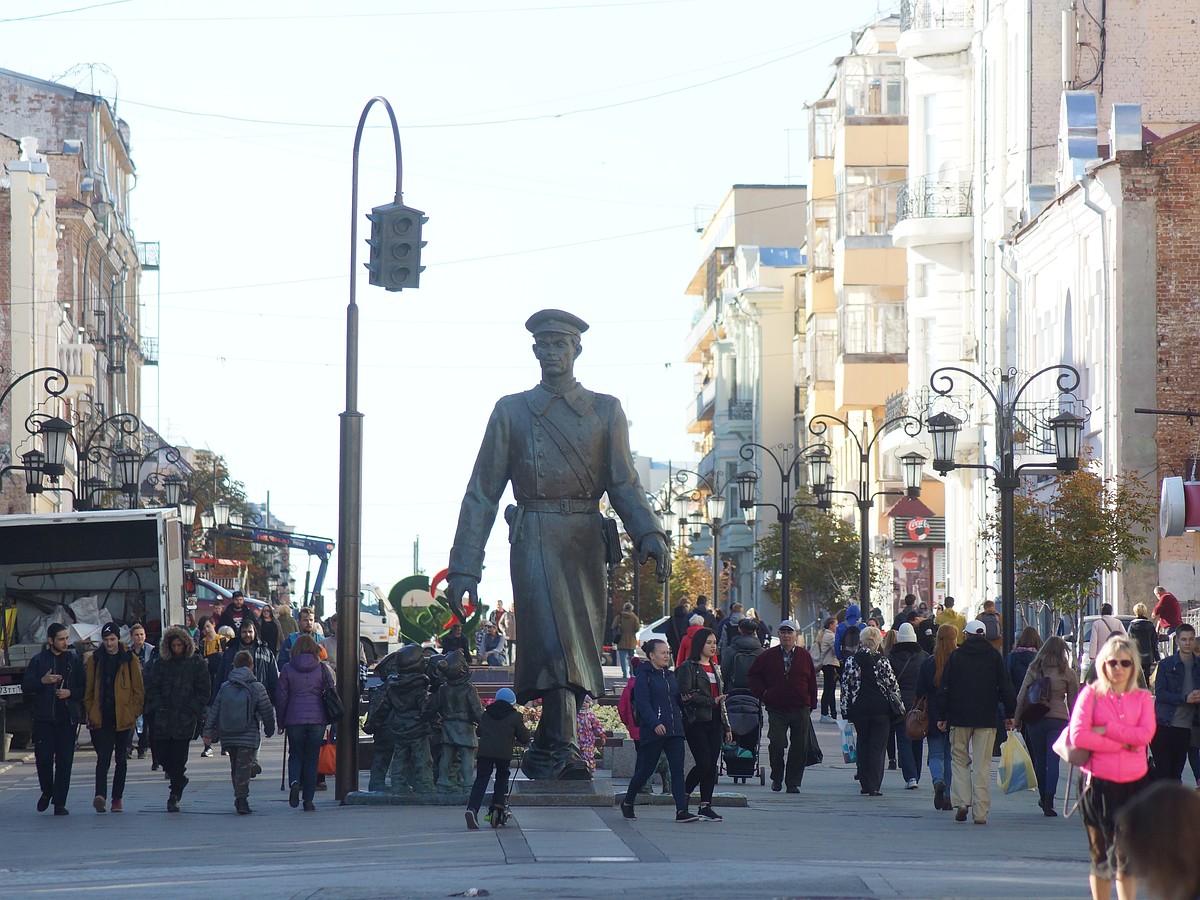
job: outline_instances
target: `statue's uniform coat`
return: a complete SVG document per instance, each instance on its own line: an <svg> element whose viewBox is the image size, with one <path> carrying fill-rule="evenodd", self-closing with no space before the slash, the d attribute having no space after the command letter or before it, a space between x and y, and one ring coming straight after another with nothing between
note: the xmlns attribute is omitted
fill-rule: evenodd
<svg viewBox="0 0 1200 900"><path fill-rule="evenodd" d="M522 631L521 652L516 659L514 685L518 703L542 696L544 691L565 688L600 696L605 688L598 656L605 624L606 560L602 518L595 505L605 492L636 546L646 534L663 533L640 484L629 449L627 420L616 397L590 392L577 384L559 395L541 384L526 392L500 398L491 416L462 505L450 563L450 573L480 579L485 548L506 483L510 481L519 507L510 524L510 559L514 609ZM546 501L590 501L590 513L545 509Z"/></svg>

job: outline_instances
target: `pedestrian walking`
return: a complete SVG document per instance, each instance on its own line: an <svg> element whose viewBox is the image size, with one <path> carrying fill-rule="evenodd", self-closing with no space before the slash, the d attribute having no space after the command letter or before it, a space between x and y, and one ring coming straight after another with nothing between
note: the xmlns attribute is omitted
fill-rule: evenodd
<svg viewBox="0 0 1200 900"><path fill-rule="evenodd" d="M919 646L914 627L905 621L896 632L896 641L888 656L888 661L894 673L905 710L912 709L916 700L917 686L921 667L928 656ZM904 717L893 722L893 736L896 743L900 767L908 790L918 789L922 770L924 739L912 739L907 736Z"/></svg>
<svg viewBox="0 0 1200 900"><path fill-rule="evenodd" d="M1155 587L1153 593L1157 600L1152 612L1152 617L1157 627L1171 635L1182 623L1182 608L1176 596L1161 585Z"/></svg>
<svg viewBox="0 0 1200 900"><path fill-rule="evenodd" d="M78 727L83 718L82 705L86 684L83 663L75 652L69 648L69 634L67 626L53 622L47 629L48 646L31 659L25 671L22 682L22 692L31 695L31 713L36 765L41 792L36 809L42 813L53 804L56 817L68 815L66 801L69 789Z"/></svg>
<svg viewBox="0 0 1200 900"><path fill-rule="evenodd" d="M130 652L138 659L141 669L143 688L151 666L158 657L158 648L146 642L146 629L141 623L136 623L130 627ZM152 771L158 769L158 762L154 752L151 737L152 722L150 714L146 712L143 704L143 710L137 721L137 759L144 759L147 751L151 752Z"/></svg>
<svg viewBox="0 0 1200 900"><path fill-rule="evenodd" d="M120 626L110 621L101 630L102 644L88 659L86 669L85 708L96 756L94 809L99 813L107 812L108 790L108 772L114 756L116 761L111 794L111 808L113 812L123 812L123 794L126 780L128 754L137 720L143 711L144 693L141 664L131 651L120 643Z"/></svg>
<svg viewBox="0 0 1200 900"><path fill-rule="evenodd" d="M1194 626L1183 622L1175 630L1176 652L1159 662L1154 694L1157 728L1152 745L1157 778L1180 781L1195 728L1200 727L1200 666L1196 666ZM1140 671L1140 649L1138 653Z"/></svg>
<svg viewBox="0 0 1200 900"><path fill-rule="evenodd" d="M1011 729L1016 697L1000 653L988 643L983 622L971 619L963 628L963 643L950 657L944 670L938 690L939 730L950 732L953 777L951 787L951 801L957 809L955 820L964 823L970 810L975 824L986 824L990 806L990 766L997 730L997 716L1000 705L1004 706L1005 726Z"/></svg>
<svg viewBox="0 0 1200 900"><path fill-rule="evenodd" d="M273 704L277 689L279 668L276 654L258 637L258 622L246 616L242 621L237 640L229 645L223 653L220 678L221 685L228 679L236 665L236 654L243 651L248 652L251 657L256 680L264 686Z"/></svg>
<svg viewBox="0 0 1200 900"><path fill-rule="evenodd" d="M495 699L484 711L478 725L479 744L476 759L476 775L470 794L465 815L467 828L478 829L478 813L489 782L494 776L495 780L489 812L495 825L495 816L504 816L507 805L512 757L516 746L527 747L532 738L523 721L522 713L515 708L516 694L509 688L502 688L496 692Z"/></svg>
<svg viewBox="0 0 1200 900"><path fill-rule="evenodd" d="M289 661L280 672L275 703L278 728L286 731L288 754L289 805L297 809L302 799L304 811L315 811L314 798L318 777L319 754L328 722L323 700L324 691L335 684L334 675L327 665L320 661L316 642L309 634L300 636L294 643Z"/></svg>
<svg viewBox="0 0 1200 900"><path fill-rule="evenodd" d="M820 722L825 724L836 723L837 717L836 686L840 676L840 663L836 654L836 632L837 620L833 616L826 618L815 642L815 654L814 665L821 674L823 681L823 689L820 700Z"/></svg>
<svg viewBox="0 0 1200 900"><path fill-rule="evenodd" d="M1059 636L1050 636L1028 667L1018 692L1013 725L1019 729L1023 726L1039 789L1039 806L1046 817L1056 817L1054 802L1059 776L1059 759L1052 746L1067 725L1080 688L1078 677L1072 665L1066 644Z"/></svg>
<svg viewBox="0 0 1200 900"><path fill-rule="evenodd" d="M722 677L716 662L717 638L710 629L700 628L693 637L690 658L677 670L676 675L684 716L684 733L695 763L685 778L685 794L690 795L699 786L700 801L697 813L702 819L718 822L723 818L711 806L722 746L733 741L724 704L725 696Z"/></svg>
<svg viewBox="0 0 1200 900"><path fill-rule="evenodd" d="M638 667L634 674L633 703L640 733L635 770L621 805L622 814L627 819L635 819L634 800L656 769L661 755L666 753L671 775L671 790L676 806L676 821L680 823L698 822L700 817L690 812L684 781L684 725L676 679L669 667L671 662L671 648L664 639L652 639L642 646L649 663Z"/></svg>
<svg viewBox="0 0 1200 900"><path fill-rule="evenodd" d="M686 603L680 601L674 609L670 617L665 624L664 633L671 649L672 659L677 659L679 652L680 646L689 626L690 614Z"/></svg>
<svg viewBox="0 0 1200 900"><path fill-rule="evenodd" d="M952 783L952 769L949 738L949 734L935 725L944 718L938 703L938 690L949 658L956 651L959 632L952 624L938 625L933 654L927 657L921 666L916 691L916 700L925 702L927 718L930 727L927 733L929 770L934 789L933 809L947 811L953 808L949 788Z"/></svg>
<svg viewBox="0 0 1200 900"><path fill-rule="evenodd" d="M307 635L313 638L318 647L318 658L322 661L328 661L328 651L325 645L326 638L322 635L317 627L315 610L311 607L305 607L299 610L296 629L290 634L285 637L277 658L277 663L280 668L289 661L293 646L301 635ZM329 647L333 646L335 642L329 641Z"/></svg>
<svg viewBox="0 0 1200 900"><path fill-rule="evenodd" d="M1005 659L1005 666L1010 678L1014 691L1019 691L1022 685L1029 666L1037 655L1043 644L1041 637L1036 628L1032 626L1026 626L1019 635L1017 643Z"/></svg>
<svg viewBox="0 0 1200 900"><path fill-rule="evenodd" d="M733 641L739 634L738 627L741 620L745 618L744 609L742 603L732 603L729 608L729 614L719 620L717 629L718 649L718 657L723 657Z"/></svg>
<svg viewBox="0 0 1200 900"><path fill-rule="evenodd" d="M772 630L761 618L755 608L746 609L746 618L753 620L756 624L756 633L761 645L764 649L769 646L772 635Z"/></svg>
<svg viewBox="0 0 1200 900"><path fill-rule="evenodd" d="M704 616L699 613L693 613L688 620L688 626L681 640L678 652L675 657L675 664L677 668L686 660L690 658L693 639L698 630L706 627Z"/></svg>
<svg viewBox="0 0 1200 900"><path fill-rule="evenodd" d="M757 635L758 622L746 615L737 624L737 635L728 646L721 665L721 673L726 691L749 690L749 670L755 659L765 650Z"/></svg>
<svg viewBox="0 0 1200 900"><path fill-rule="evenodd" d="M259 638L277 656L281 647L281 630L276 618L274 608L268 603L261 610L259 614Z"/></svg>
<svg viewBox="0 0 1200 900"><path fill-rule="evenodd" d="M768 722L768 751L772 791L779 792L786 786L788 793L799 793L807 758L811 711L817 704L816 676L812 657L806 649L797 646L797 623L792 620L784 620L778 627L779 644L765 651L756 658L748 673L750 691L766 706Z"/></svg>
<svg viewBox="0 0 1200 900"><path fill-rule="evenodd" d="M943 608L935 615L934 620L938 625L945 624L954 625L958 634L957 640L959 645L962 645L964 638L964 629L967 622L965 616L954 609L955 597L947 596L943 601Z"/></svg>
<svg viewBox="0 0 1200 900"><path fill-rule="evenodd" d="M291 613L291 607L289 603L281 603L276 609L276 618L279 626L281 642L280 649L282 651L283 642L292 634L298 630L298 625L296 620Z"/></svg>
<svg viewBox="0 0 1200 900"><path fill-rule="evenodd" d="M894 719L899 717L896 706L899 702L899 687L889 661L880 653L883 637L878 628L869 625L860 632L858 649L842 662L841 716L853 724L857 739L857 773L861 795L881 796L886 748Z"/></svg>
<svg viewBox="0 0 1200 900"><path fill-rule="evenodd" d="M632 677L626 682L618 702L618 715L621 721L625 726L632 741L636 752L640 745L640 732L633 709L633 691L635 683ZM665 755L660 754L659 761L650 777L657 775L661 776L663 794L669 793L668 779L669 775ZM640 666L647 664L643 658L635 656L631 662L631 671L635 673ZM640 792L647 794L653 794L653 790L648 780Z"/></svg>
<svg viewBox="0 0 1200 900"><path fill-rule="evenodd" d="M1138 603L1133 608L1134 619L1130 622L1127 628L1128 635L1136 641L1139 649L1142 672L1148 684L1152 681L1157 664L1161 657L1158 638L1158 632L1153 621L1149 619L1150 614L1145 603Z"/></svg>
<svg viewBox="0 0 1200 900"><path fill-rule="evenodd" d="M190 743L198 734L206 705L210 697L210 679L206 662L195 654L195 645L186 630L178 625L165 629L160 650L160 657L151 670L149 680L145 686L145 708L153 715L154 731L152 738L157 744L157 754L170 785L167 812L179 812L179 802L187 784L186 769Z"/></svg>
<svg viewBox="0 0 1200 900"><path fill-rule="evenodd" d="M252 621L257 625L258 619L254 609L246 604L244 594L239 590L235 590L232 595L230 605L225 608L217 620L217 627L228 626L237 634L240 630L242 623L248 619Z"/></svg>
<svg viewBox="0 0 1200 900"><path fill-rule="evenodd" d="M1113 614L1113 608L1111 604L1105 603L1101 605L1099 618L1092 624L1089 647L1089 658L1094 661L1098 658L1100 648L1112 635L1126 635L1125 626Z"/></svg>
<svg viewBox="0 0 1200 900"><path fill-rule="evenodd" d="M1126 857L1115 829L1117 815L1148 783L1147 747L1155 733L1155 703L1149 692L1137 686L1141 674L1138 646L1125 635L1114 635L1101 646L1097 659L1097 681L1082 688L1068 724L1068 743L1092 754L1081 766L1079 808L1089 843L1091 867L1089 883L1093 900L1108 900L1114 878L1121 898L1136 898L1136 880L1127 870Z"/></svg>
<svg viewBox="0 0 1200 900"><path fill-rule="evenodd" d="M867 626L861 619L861 610L857 604L850 604L845 611L845 619L838 624L835 634L835 652L838 660L842 663L857 651L862 632Z"/></svg>
<svg viewBox="0 0 1200 900"><path fill-rule="evenodd" d="M268 739L274 735L276 722L275 711L265 686L255 677L253 652L242 649L235 654L232 669L211 705L205 731L210 740L220 740L223 751L229 756L236 812L240 815L250 814L252 810L248 804L249 788L262 732ZM248 623L243 620L243 632Z"/></svg>
<svg viewBox="0 0 1200 900"><path fill-rule="evenodd" d="M197 624L196 648L205 665L209 678L209 690L208 697L214 697L222 682L223 656L229 644L229 639L217 631L217 619L207 616L201 616ZM207 758L213 755L210 742L204 737L201 757ZM206 709L203 715L207 715Z"/></svg>
<svg viewBox="0 0 1200 900"><path fill-rule="evenodd" d="M623 678L627 679L631 676L630 661L634 657L637 646L638 634L641 628L640 619L634 611L632 603L626 602L617 620L617 655Z"/></svg>

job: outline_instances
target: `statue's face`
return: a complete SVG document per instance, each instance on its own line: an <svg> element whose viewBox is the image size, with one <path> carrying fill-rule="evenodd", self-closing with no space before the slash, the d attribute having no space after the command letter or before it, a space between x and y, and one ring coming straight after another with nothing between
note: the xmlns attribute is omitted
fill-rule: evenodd
<svg viewBox="0 0 1200 900"><path fill-rule="evenodd" d="M572 375L576 354L576 345L571 335L553 332L545 332L535 335L534 353L539 361L544 378L555 378Z"/></svg>

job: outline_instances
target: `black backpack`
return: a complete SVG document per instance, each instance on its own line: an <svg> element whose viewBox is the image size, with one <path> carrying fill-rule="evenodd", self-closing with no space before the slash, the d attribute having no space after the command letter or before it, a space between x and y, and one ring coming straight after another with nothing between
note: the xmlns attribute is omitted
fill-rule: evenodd
<svg viewBox="0 0 1200 900"><path fill-rule="evenodd" d="M999 616L996 612L984 612L978 617L984 626L984 636L987 641L994 641L1000 639L1001 635Z"/></svg>
<svg viewBox="0 0 1200 900"><path fill-rule="evenodd" d="M857 625L847 625L843 634L841 644L841 650L844 657L848 657L854 654L857 650L859 646L860 630Z"/></svg>
<svg viewBox="0 0 1200 900"><path fill-rule="evenodd" d="M748 672L758 655L750 650L740 650L733 658L730 664L729 676L727 688L745 688L749 687Z"/></svg>

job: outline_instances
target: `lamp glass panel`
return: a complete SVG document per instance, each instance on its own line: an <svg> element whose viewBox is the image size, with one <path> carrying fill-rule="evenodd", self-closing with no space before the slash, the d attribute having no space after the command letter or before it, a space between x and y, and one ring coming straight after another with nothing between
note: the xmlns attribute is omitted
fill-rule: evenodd
<svg viewBox="0 0 1200 900"><path fill-rule="evenodd" d="M214 504L213 511L215 522L218 527L223 527L229 524L230 508L228 501L224 500L219 500Z"/></svg>
<svg viewBox="0 0 1200 900"><path fill-rule="evenodd" d="M707 500L708 511L711 520L719 520L724 517L726 498L724 492L718 492L709 496Z"/></svg>
<svg viewBox="0 0 1200 900"><path fill-rule="evenodd" d="M744 510L752 508L755 503L755 497L758 474L753 470L742 470L735 477L738 486L740 507Z"/></svg>

